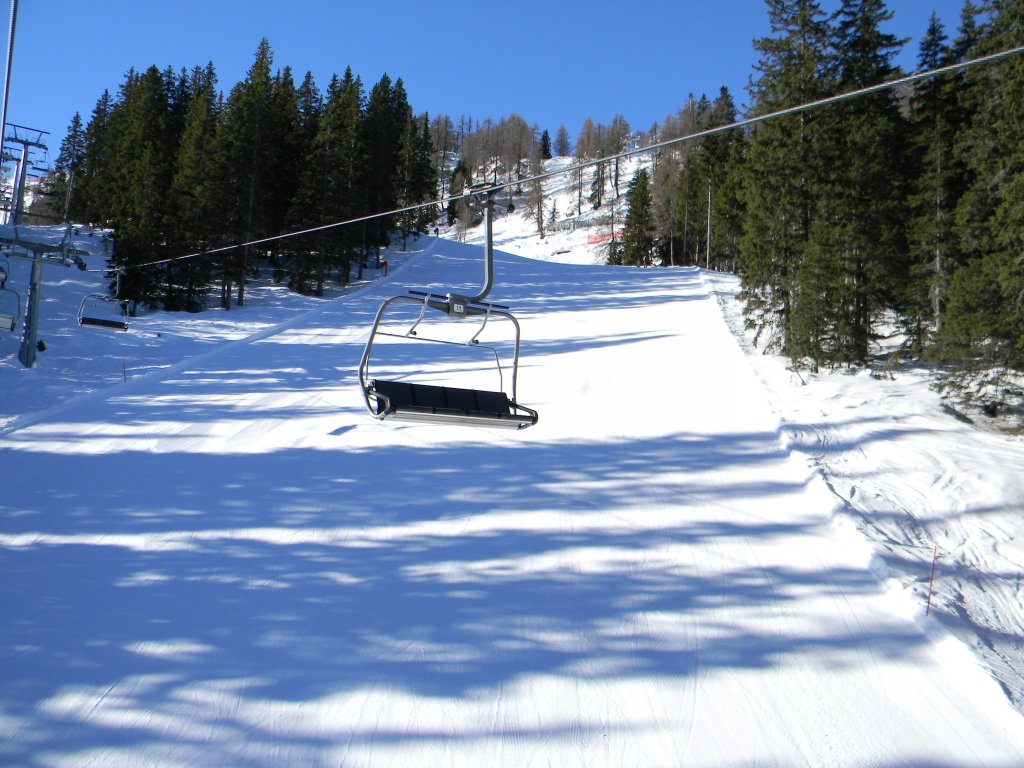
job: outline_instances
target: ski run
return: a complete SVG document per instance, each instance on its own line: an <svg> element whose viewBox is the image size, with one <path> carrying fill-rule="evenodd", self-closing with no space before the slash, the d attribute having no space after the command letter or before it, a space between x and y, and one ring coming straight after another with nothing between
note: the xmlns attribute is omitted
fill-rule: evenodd
<svg viewBox="0 0 1024 768"><path fill-rule="evenodd" d="M47 346L31 370L18 365L16 333L0 339L0 573L0 764L23 766L1024 766L1024 719L1021 714L1024 442L946 414L921 373L800 375L750 348L739 314L736 278L695 268L641 269L562 263L498 251L493 300L508 305L523 327L518 399L541 414L537 426L518 432L376 421L364 405L356 371L375 313L384 300L409 289L473 291L481 280L480 245L423 237L405 253L389 253L390 271L328 300L297 297L269 283L250 286L248 306L194 315L155 313L134 319L126 334L77 327L80 298L99 289L99 274L47 266L40 334ZM494 374L472 348L393 341L380 347L392 374L450 383ZM25 286L29 264L16 260L10 284ZM930 611L924 614L934 552L939 554Z"/></svg>

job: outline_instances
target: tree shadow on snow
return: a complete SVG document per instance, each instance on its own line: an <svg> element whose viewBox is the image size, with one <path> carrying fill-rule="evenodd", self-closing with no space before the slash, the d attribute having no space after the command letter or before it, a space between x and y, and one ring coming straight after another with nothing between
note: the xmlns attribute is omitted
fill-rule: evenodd
<svg viewBox="0 0 1024 768"><path fill-rule="evenodd" d="M793 610L806 595L837 590L848 596L878 589L868 570L736 560L734 553L813 533L817 518L772 513L773 498L784 506L802 490L794 481L749 478L725 485L707 482L707 472L770 463L779 457L774 435L750 434L712 439L691 435L621 444L450 446L429 450L390 447L340 455L333 451L291 450L252 455L120 453L117 477L104 477L111 461L86 454L42 457L48 476L61 478L59 490L44 501L32 481L12 484L0 508L6 535L26 534L0 549L4 613L9 619L2 654L5 715L29 719L55 751L149 739L149 727L97 720L72 728L79 713L60 708L61 691L101 691L121 680L137 681L119 706L133 712L168 712L191 687L231 682L239 700L301 702L380 685L430 697L466 697L534 675L691 678L718 668L765 668L802 656L842 664L846 654L862 646L895 658L916 651L919 635L882 626L843 632L778 634L736 617ZM663 635L644 628L639 615L673 615L677 630ZM708 508L737 510L735 523ZM754 504L764 515L740 514Z"/></svg>
<svg viewBox="0 0 1024 768"><path fill-rule="evenodd" d="M528 677L561 676L584 680L668 679L686 686L717 670L773 669L792 664L850 665L865 647L878 659L917 654L924 637L903 621L788 625L778 617L798 614L810 598L847 602L879 591L867 567L839 564L826 553L828 509L807 498L807 479L790 470L776 432L707 435L678 431L660 437L552 442L466 438L438 444L401 431L379 444L355 441L362 429L382 429L352 403L360 340L307 339L228 347L213 363L182 367L153 387L123 387L98 402L64 412L41 432L12 433L1 454L8 475L0 506L0 601L5 627L0 649L2 717L21 726L0 752L13 763L33 764L35 755L136 747L167 738L198 748L207 727L275 742L274 749L328 746L337 734L283 729L244 714L269 703L285 708L368 690L399 690L415 696L469 701ZM544 295L545 310L650 304L652 286L594 286L593 275L543 288L547 266L521 271L521 294L528 303L531 283ZM245 453L246 438L308 420L334 440L335 449L284 447ZM627 336L543 342L544 355L636 341ZM197 450L216 428L225 430L225 451ZM358 299L356 315L364 323L383 288ZM457 370L455 352L431 359L437 370ZM150 450L138 446L149 430L164 441ZM386 730L359 738L413 738ZM317 327L330 328L330 311L318 315Z"/></svg>

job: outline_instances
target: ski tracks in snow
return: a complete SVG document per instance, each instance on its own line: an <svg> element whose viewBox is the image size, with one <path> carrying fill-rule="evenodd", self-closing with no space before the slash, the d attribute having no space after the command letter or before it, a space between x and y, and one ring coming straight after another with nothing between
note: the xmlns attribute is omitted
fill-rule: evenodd
<svg viewBox="0 0 1024 768"><path fill-rule="evenodd" d="M517 434L379 424L362 409L353 371L378 294L354 299L108 396L84 402L3 438L9 477L0 554L39 596L8 590L12 635L0 644L5 670L32 683L0 691L0 706L24 724L2 755L21 762L188 765L203 762L265 765L478 766L868 765L1009 762L1024 754L987 690L969 690L970 674L949 675L916 625L894 612L869 568L870 552L834 524L836 501L784 430L698 271L572 268L500 257L513 307L520 298L524 344L519 396L542 414L538 426ZM477 272L479 250L447 243L437 259L413 260L403 271L430 285ZM442 377L460 369L456 358L410 354L402 363ZM62 476L60 503L50 503L35 491L39 473Z"/></svg>

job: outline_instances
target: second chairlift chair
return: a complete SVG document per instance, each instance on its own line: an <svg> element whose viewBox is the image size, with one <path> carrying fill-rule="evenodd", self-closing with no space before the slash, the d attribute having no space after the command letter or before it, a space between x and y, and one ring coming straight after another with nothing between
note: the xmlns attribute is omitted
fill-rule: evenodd
<svg viewBox="0 0 1024 768"><path fill-rule="evenodd" d="M78 317L78 325L120 331L127 331L129 326L129 319L128 302L120 298L122 270L118 269L116 273L115 293L113 297L103 294L92 294L84 296L79 306Z"/></svg>
<svg viewBox="0 0 1024 768"><path fill-rule="evenodd" d="M21 311L21 302L19 294L6 286L10 273L9 259L3 258L0 262L0 331L14 332L20 319Z"/></svg>

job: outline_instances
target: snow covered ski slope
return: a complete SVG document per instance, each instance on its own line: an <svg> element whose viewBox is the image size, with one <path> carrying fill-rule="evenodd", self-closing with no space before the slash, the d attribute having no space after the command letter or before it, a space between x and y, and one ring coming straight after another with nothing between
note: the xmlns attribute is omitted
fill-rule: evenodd
<svg viewBox="0 0 1024 768"><path fill-rule="evenodd" d="M538 426L519 432L379 423L367 415L355 372L374 313L383 299L408 288L470 288L479 283L480 249L439 242L380 283L243 339L214 346L180 364L67 401L0 434L0 614L0 763L31 766L769 766L1024 766L1024 721L960 643L921 629L869 570L870 548L834 511L836 499L804 457L785 449L779 424L700 270L564 266L499 254L493 300L509 304L523 326L519 400L541 412ZM454 349L405 344L392 365L442 380L483 370Z"/></svg>

